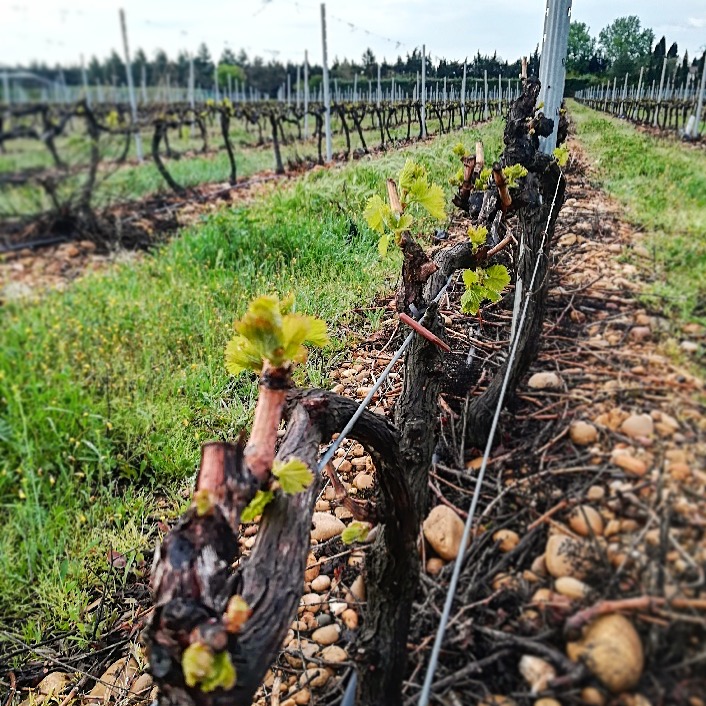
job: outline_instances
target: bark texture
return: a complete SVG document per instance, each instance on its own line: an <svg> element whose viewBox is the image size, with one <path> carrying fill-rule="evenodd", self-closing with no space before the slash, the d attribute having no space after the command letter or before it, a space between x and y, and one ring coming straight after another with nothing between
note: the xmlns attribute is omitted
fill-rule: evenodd
<svg viewBox="0 0 706 706"><path fill-rule="evenodd" d="M152 673L160 689L160 703L184 706L237 706L249 704L274 658L295 615L301 597L312 515L319 486L318 477L305 491L293 496L278 495L265 509L256 542L249 557L237 563L239 517L259 486L244 462L242 441L235 445L217 443L204 447L204 459L209 456L207 479L200 476L198 486L212 489L213 504L205 514L194 504L164 540L155 557L152 578L152 588L155 610L145 636ZM358 406L354 401L319 390L292 392L288 405L289 425L277 455L282 461L295 456L315 468L320 443L339 431ZM182 667L183 650L196 640L205 643L218 653L226 649L238 675L234 688L206 692L185 683ZM397 432L391 424L378 415L365 413L351 435L370 451L381 476L399 479L392 482L396 493L405 481L398 465ZM238 634L227 633L223 620L228 601L233 595L241 595L253 611Z"/></svg>
<svg viewBox="0 0 706 706"><path fill-rule="evenodd" d="M504 133L505 148L502 158L503 166L520 163L529 171L521 189L514 191L512 208L518 210L519 230L524 246L519 256L516 274L526 288L523 303L528 299L525 323L519 333L517 352L509 373L508 391L513 391L537 354L544 314L550 261L550 251L556 220L565 195L565 179L556 161L539 151L539 137L550 134L554 123L540 113L535 116L535 107L540 85L538 80L531 78L525 81L523 94L511 105ZM468 409L467 440L468 446L483 446L487 438L508 365L509 359L501 367L485 391L473 400ZM537 268L531 292L526 290Z"/></svg>

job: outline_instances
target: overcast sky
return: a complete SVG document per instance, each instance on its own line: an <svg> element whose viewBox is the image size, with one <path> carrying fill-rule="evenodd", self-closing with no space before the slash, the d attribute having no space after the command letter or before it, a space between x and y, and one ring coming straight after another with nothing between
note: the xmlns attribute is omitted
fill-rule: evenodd
<svg viewBox="0 0 706 706"><path fill-rule="evenodd" d="M59 62L79 62L80 55L106 57L113 48L122 52L117 8L123 7L126 12L131 50L141 47L151 56L157 48L164 48L172 58L180 50L194 51L203 41L217 58L226 46L237 52L243 47L249 55L300 62L307 48L312 62L321 62L320 3L315 0L203 0L199 2L179 0L0 0L0 63ZM424 43L433 57L457 58L496 51L502 58L513 60L532 51L541 38L545 0L327 0L329 59L347 57L359 60L366 47L371 47L376 56L394 60ZM638 13L643 25L654 29L657 39L666 34L668 44L678 41L680 56L686 48L692 57L706 47L706 0L641 0L573 0L573 20L587 22L594 36L616 17Z"/></svg>

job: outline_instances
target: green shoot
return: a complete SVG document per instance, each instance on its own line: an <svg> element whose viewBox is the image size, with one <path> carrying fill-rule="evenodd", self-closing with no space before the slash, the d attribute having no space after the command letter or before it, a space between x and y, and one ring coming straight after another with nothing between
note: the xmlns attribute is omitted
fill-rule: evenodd
<svg viewBox="0 0 706 706"><path fill-rule="evenodd" d="M256 518L262 514L266 506L270 503L274 496L273 492L268 490L258 490L252 500L244 509L241 514L241 523L247 523L254 522Z"/></svg>
<svg viewBox="0 0 706 706"><path fill-rule="evenodd" d="M528 175L528 170L520 164L515 164L503 168L503 174L505 178L507 188L517 188L519 185L517 180Z"/></svg>
<svg viewBox="0 0 706 706"><path fill-rule="evenodd" d="M242 628L252 614L252 610L248 604L241 595L232 595L229 600L223 618L223 623L228 633L237 634Z"/></svg>
<svg viewBox="0 0 706 706"><path fill-rule="evenodd" d="M304 343L318 347L324 347L328 342L325 322L310 316L292 313L293 298L289 297L280 302L276 296L260 296L251 302L246 313L241 320L234 325L237 334L227 345L225 354L227 371L236 376L245 370L261 372L264 362L268 361L273 367L281 367L294 362L302 363L306 361L307 353Z"/></svg>
<svg viewBox="0 0 706 706"><path fill-rule="evenodd" d="M446 217L444 193L438 185L430 183L426 169L408 158L399 175L398 179L401 213L397 212L378 195L374 195L368 200L364 213L364 217L369 227L381 235L378 247L381 256L386 255L391 239L399 245L402 234L410 230L414 223L414 217L406 211L410 206L415 206L429 214L433 219L442 220Z"/></svg>
<svg viewBox="0 0 706 706"><path fill-rule="evenodd" d="M489 181L492 175L492 167L489 166L482 169L478 177L475 182L475 189L478 191L483 191L488 189L489 185Z"/></svg>
<svg viewBox="0 0 706 706"><path fill-rule="evenodd" d="M467 232L473 246L473 252L476 252L479 246L485 245L488 233L487 227L483 226L474 227L470 226Z"/></svg>
<svg viewBox="0 0 706 706"><path fill-rule="evenodd" d="M462 159L470 156L470 153L463 144L459 142L454 147L452 151L456 155Z"/></svg>
<svg viewBox="0 0 706 706"><path fill-rule="evenodd" d="M229 654L225 651L214 654L210 647L200 642L194 642L184 650L182 657L182 669L187 686L192 687L199 685L201 690L205 693L211 692L220 687L226 690L230 689L236 684L236 673Z"/></svg>
<svg viewBox="0 0 706 706"><path fill-rule="evenodd" d="M569 152L568 148L564 145L558 147L553 150L553 155L556 159L559 166L563 168L568 162L569 156Z"/></svg>
<svg viewBox="0 0 706 706"><path fill-rule="evenodd" d="M527 175L527 169L519 164L515 164L503 168L502 172L505 178L507 188L516 188L520 185L517 180ZM491 183L492 167L484 167L475 183L475 189L479 191L488 189Z"/></svg>
<svg viewBox="0 0 706 706"><path fill-rule="evenodd" d="M313 480L313 473L305 463L297 458L292 458L285 462L275 460L272 467L272 474L277 478L284 493L289 495L293 495L303 491L310 485Z"/></svg>
<svg viewBox="0 0 706 706"><path fill-rule="evenodd" d="M116 129L120 126L121 122L120 116L116 110L111 110L107 115L105 119L106 124L108 128L112 129Z"/></svg>
<svg viewBox="0 0 706 706"><path fill-rule="evenodd" d="M486 300L495 303L501 299L502 292L510 282L510 275L505 265L493 265L486 269L480 268L473 270L464 270L463 278L466 289L461 299L461 312L476 315L482 303Z"/></svg>
<svg viewBox="0 0 706 706"><path fill-rule="evenodd" d="M390 240L394 237L397 244L403 232L410 229L414 221L413 217L408 214L398 214L392 211L389 205L383 201L379 195L374 195L368 201L363 215L370 228L382 235L378 244L378 249L382 258L386 255Z"/></svg>
<svg viewBox="0 0 706 706"><path fill-rule="evenodd" d="M457 172L453 176L448 179L450 186L460 186L463 182L464 176L464 172L463 168L459 168Z"/></svg>
<svg viewBox="0 0 706 706"><path fill-rule="evenodd" d="M344 529L341 535L341 538L344 544L349 545L358 542L363 542L366 540L371 528L369 523L357 521L353 521Z"/></svg>
<svg viewBox="0 0 706 706"><path fill-rule="evenodd" d="M193 503L197 511L197 515L201 517L211 513L213 506L213 501L210 490L203 488L202 489L196 490L193 497Z"/></svg>
<svg viewBox="0 0 706 706"><path fill-rule="evenodd" d="M303 491L313 482L313 473L305 463L296 458L292 458L285 462L275 460L272 465L272 475L276 477L283 492L289 495L293 495ZM242 523L250 523L263 513L267 505L272 501L275 493L271 490L258 490L252 500L242 511L240 519Z"/></svg>

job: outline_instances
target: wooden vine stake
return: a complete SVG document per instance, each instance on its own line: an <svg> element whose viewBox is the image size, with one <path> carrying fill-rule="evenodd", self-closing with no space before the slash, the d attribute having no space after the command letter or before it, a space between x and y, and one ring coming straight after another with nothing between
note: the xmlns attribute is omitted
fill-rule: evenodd
<svg viewBox="0 0 706 706"><path fill-rule="evenodd" d="M512 198L508 189L501 165L498 162L493 165L492 171L494 180L497 187L502 205L503 211L507 211L512 204Z"/></svg>

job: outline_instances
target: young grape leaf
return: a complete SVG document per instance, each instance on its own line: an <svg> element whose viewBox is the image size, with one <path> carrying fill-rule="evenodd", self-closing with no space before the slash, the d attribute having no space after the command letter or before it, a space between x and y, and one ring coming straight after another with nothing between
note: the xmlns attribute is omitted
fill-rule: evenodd
<svg viewBox="0 0 706 706"><path fill-rule="evenodd" d="M241 523L246 523L253 522L257 516L261 515L266 507L273 498L273 492L266 490L258 490L251 501L243 510L241 514Z"/></svg>
<svg viewBox="0 0 706 706"><path fill-rule="evenodd" d="M419 179L412 183L408 196L408 203L416 203L427 211L429 215L438 220L442 220L446 218L445 207L445 200L443 191L439 185L431 184L424 179Z"/></svg>
<svg viewBox="0 0 706 706"><path fill-rule="evenodd" d="M300 314L288 314L283 317L282 324L282 339L283 357L298 360L297 356L301 357L304 342L317 347L322 347L328 344L329 340L326 330L325 322L314 317ZM306 359L306 349L303 350L304 360Z"/></svg>
<svg viewBox="0 0 706 706"><path fill-rule="evenodd" d="M453 151L454 154L461 158L467 157L470 153L468 152L463 144L459 142L454 146Z"/></svg>
<svg viewBox="0 0 706 706"><path fill-rule="evenodd" d="M344 529L341 535L341 538L344 544L348 545L357 542L362 542L366 540L371 528L369 523L357 521L353 521Z"/></svg>
<svg viewBox="0 0 706 706"><path fill-rule="evenodd" d="M408 158L399 175L399 187L404 192L408 192L412 189L412 185L419 180L426 182L427 173L425 168L412 160L411 158Z"/></svg>
<svg viewBox="0 0 706 706"><path fill-rule="evenodd" d="M226 368L229 373L233 375L237 375L246 370L251 370L259 373L262 368L262 357L256 349L248 340L241 336L235 336L227 345L225 350Z"/></svg>
<svg viewBox="0 0 706 706"><path fill-rule="evenodd" d="M485 277L482 284L489 290L498 294L504 290L509 284L511 279L508 269L503 265L495 265L488 267L485 271Z"/></svg>
<svg viewBox="0 0 706 706"><path fill-rule="evenodd" d="M391 214L391 210L388 204L384 202L380 196L376 194L371 197L368 201L364 213L364 217L369 227L380 234L384 234L385 224L389 222Z"/></svg>
<svg viewBox="0 0 706 706"><path fill-rule="evenodd" d="M284 463L276 459L273 465L272 470L273 475L277 478L282 488L283 492L289 495L293 495L303 491L310 485L313 480L313 473L305 463L297 458L291 458Z"/></svg>
<svg viewBox="0 0 706 706"><path fill-rule="evenodd" d="M479 285L474 285L466 290L461 297L461 309L463 313L474 315L479 311L481 303L485 300L485 291L483 287Z"/></svg>
<svg viewBox="0 0 706 706"><path fill-rule="evenodd" d="M220 688L227 690L233 688L236 682L236 672L231 660L230 654L225 650L215 654L211 668L209 672L201 681L200 688L202 692L208 693Z"/></svg>
<svg viewBox="0 0 706 706"><path fill-rule="evenodd" d="M473 246L474 253L478 247L485 245L488 233L487 227L483 226L474 227L469 227L467 232Z"/></svg>
<svg viewBox="0 0 706 706"><path fill-rule="evenodd" d="M202 642L194 642L185 649L182 655L182 669L185 681L188 687L193 687L204 680L213 668L214 660L214 655L210 648Z"/></svg>
<svg viewBox="0 0 706 706"><path fill-rule="evenodd" d="M391 238L390 234L383 234L380 238L378 242L378 250L381 257L385 257L387 253L389 244Z"/></svg>
<svg viewBox="0 0 706 706"><path fill-rule="evenodd" d="M410 214L404 213L398 216L395 214L393 214L394 223L392 229L396 236L401 235L401 233L407 230L412 226L414 221L413 217Z"/></svg>
<svg viewBox="0 0 706 706"><path fill-rule="evenodd" d="M471 287L475 285L480 283L480 279L478 273L473 270L465 269L462 274L463 280L466 287Z"/></svg>

